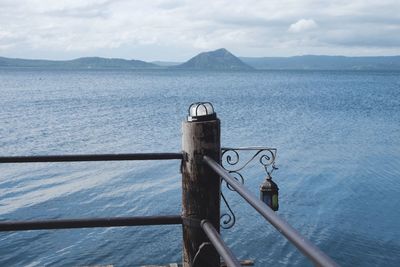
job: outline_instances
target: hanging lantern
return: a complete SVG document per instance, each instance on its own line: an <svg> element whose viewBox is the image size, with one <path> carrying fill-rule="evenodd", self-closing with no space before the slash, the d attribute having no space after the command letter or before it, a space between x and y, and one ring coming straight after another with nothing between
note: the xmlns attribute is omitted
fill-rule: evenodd
<svg viewBox="0 0 400 267"><path fill-rule="evenodd" d="M276 183L272 181L272 177L268 176L267 176L265 181L261 184L260 189L260 199L273 210L276 211L279 209L278 197L278 193L279 189Z"/></svg>

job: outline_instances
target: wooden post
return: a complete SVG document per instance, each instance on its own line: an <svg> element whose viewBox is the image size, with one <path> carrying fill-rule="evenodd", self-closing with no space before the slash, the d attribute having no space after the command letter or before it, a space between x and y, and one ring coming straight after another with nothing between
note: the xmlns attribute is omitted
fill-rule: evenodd
<svg viewBox="0 0 400 267"><path fill-rule="evenodd" d="M215 161L220 162L220 121L216 119L205 121L183 122L182 129L183 133L182 146L184 157L182 165L182 206L183 228L183 267L220 267L220 257L208 239L200 226L200 220L205 219L210 221L218 232L220 224L220 177L203 162L203 156L206 155L214 159Z"/></svg>

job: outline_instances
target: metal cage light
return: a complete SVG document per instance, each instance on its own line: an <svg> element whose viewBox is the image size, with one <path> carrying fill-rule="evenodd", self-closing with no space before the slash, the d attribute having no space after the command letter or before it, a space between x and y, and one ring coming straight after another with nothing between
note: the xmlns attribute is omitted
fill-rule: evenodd
<svg viewBox="0 0 400 267"><path fill-rule="evenodd" d="M190 121L196 122L197 121L202 121L215 120L216 118L216 114L212 105L210 102L197 102L190 105L188 113L189 113L187 120Z"/></svg>

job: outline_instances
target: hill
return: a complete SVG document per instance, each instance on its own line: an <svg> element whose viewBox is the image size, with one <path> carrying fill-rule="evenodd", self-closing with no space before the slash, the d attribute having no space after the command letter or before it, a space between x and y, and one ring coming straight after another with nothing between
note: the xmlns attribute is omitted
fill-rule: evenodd
<svg viewBox="0 0 400 267"><path fill-rule="evenodd" d="M173 68L185 69L208 70L252 70L252 67L242 62L239 58L235 56L227 50L223 48L217 50L208 52L204 52L197 55L186 62L176 66L173 66Z"/></svg>
<svg viewBox="0 0 400 267"><path fill-rule="evenodd" d="M156 68L160 68L160 66L150 63L144 61L136 60L129 60L114 58L88 57L81 58L70 60L64 60L60 61L52 60L42 60L24 59L10 58L0 57L0 67L30 68L41 68L64 69L139 69Z"/></svg>
<svg viewBox="0 0 400 267"><path fill-rule="evenodd" d="M400 70L400 56L386 56L364 57L327 56L311 55L304 55L306 56L283 57L241 57L240 59L247 64L257 69L268 69L287 70L291 69L316 70Z"/></svg>
<svg viewBox="0 0 400 267"><path fill-rule="evenodd" d="M311 55L287 57L242 57L238 58L224 48L213 51L201 53L184 63L174 62L165 62L161 61L147 62L139 60L131 60L115 58L89 57L84 57L71 60L46 60L24 59L0 57L0 68L37 68L60 69L166 69L164 68L177 69L214 70L250 70L254 69L267 70L400 70L400 56L382 56L358 57Z"/></svg>
<svg viewBox="0 0 400 267"><path fill-rule="evenodd" d="M182 62L166 61L151 61L153 62L149 62L155 64L162 67L166 67L175 66L181 64L182 64Z"/></svg>

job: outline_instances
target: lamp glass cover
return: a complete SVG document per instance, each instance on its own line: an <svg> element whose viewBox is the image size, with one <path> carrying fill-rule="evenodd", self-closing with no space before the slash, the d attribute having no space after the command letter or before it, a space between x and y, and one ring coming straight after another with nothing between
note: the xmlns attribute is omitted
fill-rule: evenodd
<svg viewBox="0 0 400 267"><path fill-rule="evenodd" d="M191 105L190 108L190 113L189 115L193 117L209 115L215 113L211 104L206 102L207 103L196 103Z"/></svg>

